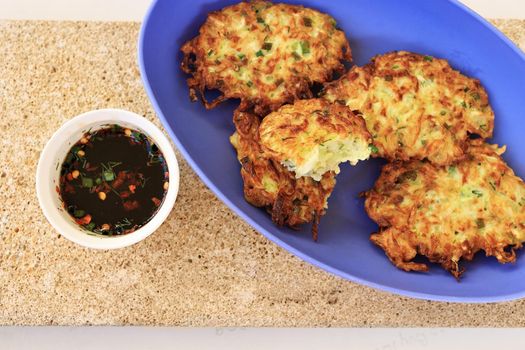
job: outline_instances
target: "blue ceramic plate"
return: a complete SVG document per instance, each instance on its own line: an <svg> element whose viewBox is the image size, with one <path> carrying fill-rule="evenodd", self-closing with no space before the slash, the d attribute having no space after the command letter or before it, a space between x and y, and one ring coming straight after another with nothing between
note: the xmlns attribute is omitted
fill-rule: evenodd
<svg viewBox="0 0 525 350"><path fill-rule="evenodd" d="M337 180L337 186L329 201L329 213L321 220L319 242L313 243L308 225L298 232L274 226L266 212L250 205L243 198L239 164L228 138L233 131L232 113L238 101L230 101L211 111L206 111L201 104L190 102L184 74L179 68L181 58L180 47L186 41L194 37L210 12L234 3L234 1L197 0L186 1L159 0L154 3L145 19L140 36L139 51L140 68L145 87L158 115L184 157L212 191L242 218L269 239L310 263L337 275L368 286L412 297L436 300L463 302L489 302L515 299L525 295L525 259L518 259L517 264L499 265L494 258L487 258L480 254L470 263L465 264L467 271L459 284L449 273L434 265L428 273L406 273L394 267L382 251L369 242L369 234L378 228L366 215L358 192L370 189L378 175L382 161L376 160L359 163L357 167L344 166ZM324 1L320 0L288 1L309 6L332 15L348 36L356 64L363 66L372 56L394 50L407 50L447 58L453 67L468 75L479 78L487 89L496 115L494 142L509 146L504 158L520 176L525 176L525 163L521 154L525 148L524 125L525 98L523 92L525 81L525 56L511 42L484 20L456 1L436 0L405 0L401 1L379 0Z"/></svg>

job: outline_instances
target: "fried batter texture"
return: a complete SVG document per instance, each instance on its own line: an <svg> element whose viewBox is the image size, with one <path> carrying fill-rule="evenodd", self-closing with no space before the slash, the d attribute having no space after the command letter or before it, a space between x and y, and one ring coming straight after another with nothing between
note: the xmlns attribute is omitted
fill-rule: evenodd
<svg viewBox="0 0 525 350"><path fill-rule="evenodd" d="M283 4L274 4L268 1L257 0L250 2L244 2L210 13L198 36L184 44L182 50L184 57L181 66L184 72L193 75L188 80L191 100L195 100L200 97L206 108L212 108L226 99L237 98L241 99L240 110L246 110L253 107L256 114L263 115L297 99L312 97L310 86L315 83L323 83L331 80L334 73L344 73L344 61L351 61L351 51L344 32L336 28L336 21L330 16L302 6ZM212 102L205 101L204 95L205 89L219 89L223 94Z"/></svg>
<svg viewBox="0 0 525 350"><path fill-rule="evenodd" d="M258 138L259 119L256 115L246 112L236 111L234 115L234 123L237 131L230 137L230 141L236 150L238 159L241 164L241 173L244 184L244 193L246 200L254 206L266 208L275 223L279 225L285 225L295 228L304 223L313 222L312 233L314 240L317 240L317 227L321 216L325 214L327 206L327 200L336 184L334 172L325 173L319 183L308 177L296 179L293 173L287 170L283 166L264 155Z"/></svg>
<svg viewBox="0 0 525 350"><path fill-rule="evenodd" d="M362 113L377 149L375 156L393 160L427 159L436 165L448 165L462 158L469 134L476 134L484 138L491 137L493 132L494 114L489 104L487 93L478 80L467 77L452 69L446 60L400 51L377 56L365 67L354 67L340 79L325 86L324 96L330 101L344 104Z"/></svg>
<svg viewBox="0 0 525 350"><path fill-rule="evenodd" d="M334 171L337 175L340 171L339 164L348 161L354 166L359 160L369 159L371 138L361 117L354 115L349 108L320 99L298 100L292 105L286 105L266 116L262 122L259 130L260 140L263 149L271 158L295 173L296 178L308 176L319 182L327 171Z"/></svg>
<svg viewBox="0 0 525 350"><path fill-rule="evenodd" d="M459 264L460 260L471 260L478 251L483 250L487 256L494 256L501 263L513 262L515 258L515 250L521 247L525 237L525 184L500 157L505 150L494 145L485 144L482 140L477 139L470 142L466 150L467 155L465 160L457 164L446 167L438 167L425 161L396 162L385 165L373 189L366 193L365 207L368 214L380 227L379 232L371 235L371 241L382 248L390 259L397 267L406 271L428 271L428 266L423 263L417 263L412 261L417 254L425 256L432 262L440 263L443 268L449 271L458 279L464 270Z"/></svg>

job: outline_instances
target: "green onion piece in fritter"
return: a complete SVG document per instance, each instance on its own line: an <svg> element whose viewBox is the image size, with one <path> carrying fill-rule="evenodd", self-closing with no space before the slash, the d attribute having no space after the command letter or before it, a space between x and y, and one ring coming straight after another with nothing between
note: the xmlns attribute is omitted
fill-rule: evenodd
<svg viewBox="0 0 525 350"><path fill-rule="evenodd" d="M483 195L483 193L481 191L477 190L472 190L472 193L478 197L482 197Z"/></svg>
<svg viewBox="0 0 525 350"><path fill-rule="evenodd" d="M302 41L300 42L301 50L303 55L310 53L310 45L308 41Z"/></svg>
<svg viewBox="0 0 525 350"><path fill-rule="evenodd" d="M311 18L307 17L303 17L303 22L304 26L308 27L312 27L312 22Z"/></svg>
<svg viewBox="0 0 525 350"><path fill-rule="evenodd" d="M268 51L272 49L272 43L266 42L262 45L262 49L265 50L267 50Z"/></svg>
<svg viewBox="0 0 525 350"><path fill-rule="evenodd" d="M485 223L483 219L482 218L478 218L476 221L476 225L478 229L481 229L485 227Z"/></svg>

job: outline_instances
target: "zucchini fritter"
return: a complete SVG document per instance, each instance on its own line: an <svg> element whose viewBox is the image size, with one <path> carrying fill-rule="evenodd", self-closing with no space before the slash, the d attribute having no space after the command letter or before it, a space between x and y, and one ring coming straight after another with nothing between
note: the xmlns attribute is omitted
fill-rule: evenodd
<svg viewBox="0 0 525 350"><path fill-rule="evenodd" d="M262 115L296 99L312 96L310 88L313 83L323 83L330 80L334 73L344 73L343 61L351 61L351 52L344 32L337 29L335 20L330 16L302 6L283 4L273 4L267 1L256 0L252 2L244 2L210 13L198 36L184 44L182 50L184 57L181 66L184 72L193 75L188 80L191 99L195 101L199 96L207 108L212 108L222 101L231 98L239 98L241 101L240 110L246 110L252 106L257 114ZM205 89L219 89L223 94L212 102L205 101L204 94Z"/></svg>
<svg viewBox="0 0 525 350"><path fill-rule="evenodd" d="M505 148L485 144L480 138L469 142L467 146L465 160L455 165L439 167L425 161L396 162L385 165L373 189L366 193L365 207L368 214L380 227L379 232L372 235L371 240L385 251L390 260L398 267L404 270L427 271L427 264L412 262L416 254L424 255L431 261L440 264L458 279L464 270L459 266L460 259L471 260L479 250L484 250L487 256L495 256L500 263L514 262L515 258L514 250L520 248L525 238L525 184L500 157Z"/></svg>
<svg viewBox="0 0 525 350"><path fill-rule="evenodd" d="M446 60L400 51L377 56L365 67L354 67L343 77L325 87L325 99L343 104L362 113L377 149L376 156L392 160L427 159L435 164L447 165L462 158L469 134L476 134L484 138L492 137L494 119L494 115L489 103L487 94L478 80L470 78L451 68Z"/></svg>
<svg viewBox="0 0 525 350"><path fill-rule="evenodd" d="M348 161L354 166L359 160L369 159L370 153L369 146L371 139L362 118L353 114L349 108L320 99L299 100L292 105L286 105L266 116L263 120L259 129L260 141L264 151L268 153L271 158L295 173L296 179L305 176L309 176L319 182L325 172L332 171L339 173L339 164Z"/></svg>
<svg viewBox="0 0 525 350"><path fill-rule="evenodd" d="M230 137L230 141L237 151L237 157L241 164L241 173L244 184L244 193L246 200L254 206L266 208L271 215L274 222L279 225L287 225L294 228L301 224L313 221L312 234L315 241L317 238L317 228L320 218L324 214L327 207L327 200L335 185L335 174L331 172L326 173L319 182L307 177L296 179L293 173L287 170L280 164L265 156L261 148L258 135L259 119L256 115L246 112L236 111L234 115L234 123L237 131Z"/></svg>

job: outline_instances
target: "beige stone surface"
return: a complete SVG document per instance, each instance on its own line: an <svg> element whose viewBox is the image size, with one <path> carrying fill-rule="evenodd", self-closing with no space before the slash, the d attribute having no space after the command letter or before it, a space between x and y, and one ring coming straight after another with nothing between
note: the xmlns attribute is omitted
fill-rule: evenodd
<svg viewBox="0 0 525 350"><path fill-rule="evenodd" d="M143 115L160 125L142 87L136 62L137 23L51 22L0 22L0 324L33 325L130 325L232 326L525 326L525 300L496 304L474 305L440 303L405 298L361 286L331 275L300 260L264 238L237 217L207 189L179 155L181 167L181 184L178 200L169 218L157 232L144 241L129 248L113 251L95 251L82 248L59 236L44 218L36 199L34 181L37 162L41 150L54 131L69 118L88 110L107 107L125 108ZM516 42L525 47L525 21L496 21L497 25Z"/></svg>

